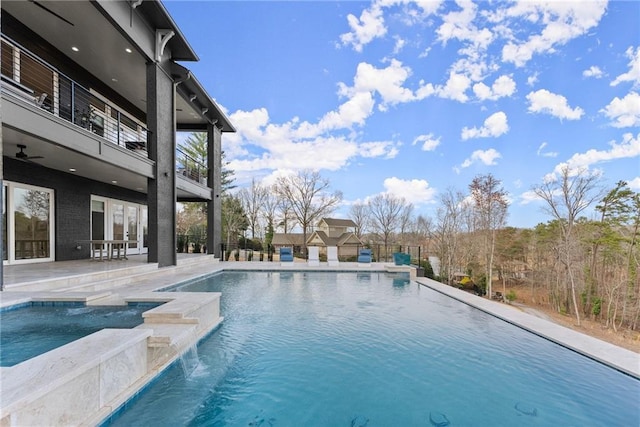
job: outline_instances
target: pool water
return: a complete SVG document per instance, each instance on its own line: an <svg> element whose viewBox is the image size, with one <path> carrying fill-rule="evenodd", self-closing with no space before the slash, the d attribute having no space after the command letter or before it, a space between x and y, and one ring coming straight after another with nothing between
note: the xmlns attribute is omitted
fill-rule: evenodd
<svg viewBox="0 0 640 427"><path fill-rule="evenodd" d="M431 426L640 426L640 381L404 278L380 273L282 272L227 272L179 287L178 291L222 291L221 312L225 319L221 327L199 344L196 368L186 371L177 362L124 410L104 423L120 426Z"/></svg>
<svg viewBox="0 0 640 427"><path fill-rule="evenodd" d="M0 312L0 366L9 367L91 334L105 328L132 328L143 323L142 313L153 307L148 305L124 306L92 306L76 305L72 306L64 305L56 306L30 306Z"/></svg>

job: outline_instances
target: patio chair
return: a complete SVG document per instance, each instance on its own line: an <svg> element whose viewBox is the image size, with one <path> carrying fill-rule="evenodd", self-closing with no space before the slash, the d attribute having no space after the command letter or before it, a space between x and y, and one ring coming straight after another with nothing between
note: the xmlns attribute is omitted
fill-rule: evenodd
<svg viewBox="0 0 640 427"><path fill-rule="evenodd" d="M281 265L285 265L293 262L293 253L292 248L288 247L283 247L279 249L280 253L280 257Z"/></svg>
<svg viewBox="0 0 640 427"><path fill-rule="evenodd" d="M357 260L358 263L364 265L370 265L372 260L372 253L371 249L360 249L359 254Z"/></svg>
<svg viewBox="0 0 640 427"><path fill-rule="evenodd" d="M328 246L327 249L327 257L328 265L331 266L336 266L339 264L337 247L335 246Z"/></svg>
<svg viewBox="0 0 640 427"><path fill-rule="evenodd" d="M308 248L308 265L311 266L318 266L320 265L319 256L319 248L316 246L311 246L309 247Z"/></svg>

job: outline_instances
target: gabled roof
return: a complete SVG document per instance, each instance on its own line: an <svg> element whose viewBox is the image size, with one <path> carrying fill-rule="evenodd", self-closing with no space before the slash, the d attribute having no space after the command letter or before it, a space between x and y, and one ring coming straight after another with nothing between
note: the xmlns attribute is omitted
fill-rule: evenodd
<svg viewBox="0 0 640 427"><path fill-rule="evenodd" d="M347 232L343 233L338 237L330 237L323 231L319 230L314 232L307 240L307 244L312 244L320 242L325 246L335 246L358 245L364 245L357 237L353 232Z"/></svg>
<svg viewBox="0 0 640 427"><path fill-rule="evenodd" d="M319 223L321 223L320 224L324 222L327 226L342 227L356 227L356 224L350 219L344 219L326 218L322 218Z"/></svg>
<svg viewBox="0 0 640 427"><path fill-rule="evenodd" d="M300 246L304 245L304 237L302 233L274 233L272 240L272 245L277 246Z"/></svg>

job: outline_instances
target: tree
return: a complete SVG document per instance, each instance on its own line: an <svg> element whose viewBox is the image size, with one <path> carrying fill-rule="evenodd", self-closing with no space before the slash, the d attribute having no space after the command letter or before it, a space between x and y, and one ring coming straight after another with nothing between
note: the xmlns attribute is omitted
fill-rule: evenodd
<svg viewBox="0 0 640 427"><path fill-rule="evenodd" d="M349 215L351 219L356 225L355 229L355 233L358 238L362 237L366 230L367 225L370 220L370 216L369 211L366 204L360 203L355 203L350 207L350 211Z"/></svg>
<svg viewBox="0 0 640 427"><path fill-rule="evenodd" d="M440 201L441 205L437 211L437 220L434 231L435 251L440 259L440 278L446 278L446 283L452 284L453 274L460 268L459 261L459 253L460 238L465 210L468 209L464 194L449 187L445 192L440 195Z"/></svg>
<svg viewBox="0 0 640 427"><path fill-rule="evenodd" d="M598 187L600 177L596 174L583 169L574 170L565 165L560 169L560 177L546 179L544 183L534 187L533 192L546 203L545 211L558 221L561 234L562 247L560 259L567 273L568 285L578 325L581 321L577 297L577 285L575 275L574 257L577 251L577 240L575 234L575 227L580 214L602 195L601 191Z"/></svg>
<svg viewBox="0 0 640 427"><path fill-rule="evenodd" d="M252 239L255 239L257 230L259 230L259 225L260 215L265 203L268 193L268 189L256 182L255 177L251 183L251 187L242 189L237 193L242 203L247 216L248 225L252 233Z"/></svg>
<svg viewBox="0 0 640 427"><path fill-rule="evenodd" d="M247 230L248 222L242 204L239 198L226 194L228 195L223 195L222 206L222 230L223 236L226 236L226 247L229 248L232 242L237 246L240 230Z"/></svg>
<svg viewBox="0 0 640 427"><path fill-rule="evenodd" d="M485 268L485 272L487 283L487 297L492 297L492 279L494 256L495 252L496 232L505 225L508 205L506 192L501 186L501 181L495 178L492 174L475 176L469 187L473 202L473 206L476 228L483 236L484 247L483 248Z"/></svg>
<svg viewBox="0 0 640 427"><path fill-rule="evenodd" d="M371 230L383 239L385 250L385 258L388 254L387 249L391 235L398 229L402 222L403 214L410 210L410 206L404 199L387 193L377 195L368 201L368 205L369 209Z"/></svg>
<svg viewBox="0 0 640 427"><path fill-rule="evenodd" d="M332 192L329 191L330 185L329 181L321 177L319 172L306 170L293 175L282 176L277 179L275 186L276 193L285 201L301 227L303 232L303 238L306 254L306 246L307 234L310 230L310 227L318 221L323 216L328 214L333 211L342 200L342 193L338 191Z"/></svg>

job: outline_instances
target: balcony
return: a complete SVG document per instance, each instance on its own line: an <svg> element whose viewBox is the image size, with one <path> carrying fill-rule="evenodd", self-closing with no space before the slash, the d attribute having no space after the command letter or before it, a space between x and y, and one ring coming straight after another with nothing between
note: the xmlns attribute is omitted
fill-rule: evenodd
<svg viewBox="0 0 640 427"><path fill-rule="evenodd" d="M98 136L111 143L128 149L147 158L147 130L144 124L94 90L85 87L62 73L23 47L3 35L1 41L2 46L1 73L3 93L18 98Z"/></svg>

